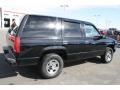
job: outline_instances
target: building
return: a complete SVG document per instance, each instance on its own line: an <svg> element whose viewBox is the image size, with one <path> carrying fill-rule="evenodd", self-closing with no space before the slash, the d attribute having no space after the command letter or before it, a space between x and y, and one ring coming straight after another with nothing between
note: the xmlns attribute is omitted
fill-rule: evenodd
<svg viewBox="0 0 120 90"><path fill-rule="evenodd" d="M9 29L12 23L12 19L15 19L16 20L16 24L19 25L19 23L24 15L26 14L24 13L23 13L15 11L9 10L11 9L0 8L0 29L3 30L8 30L8 27Z"/></svg>

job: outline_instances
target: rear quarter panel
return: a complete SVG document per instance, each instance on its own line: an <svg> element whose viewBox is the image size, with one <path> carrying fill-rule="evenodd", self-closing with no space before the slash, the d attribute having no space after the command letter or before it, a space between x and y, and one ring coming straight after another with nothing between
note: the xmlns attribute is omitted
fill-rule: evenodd
<svg viewBox="0 0 120 90"><path fill-rule="evenodd" d="M62 45L62 41L59 39L47 39L33 38L22 38L21 41L21 52L19 56L19 57L23 58L22 57L26 58L25 57L27 58L28 57L40 57L40 55L44 48L52 46L57 46Z"/></svg>

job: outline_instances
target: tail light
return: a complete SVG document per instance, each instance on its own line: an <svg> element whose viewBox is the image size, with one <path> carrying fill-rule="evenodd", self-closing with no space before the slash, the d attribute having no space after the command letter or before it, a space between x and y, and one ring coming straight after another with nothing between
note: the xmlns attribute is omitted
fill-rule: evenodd
<svg viewBox="0 0 120 90"><path fill-rule="evenodd" d="M13 51L17 53L20 53L20 38L19 37L11 36L10 39L13 43Z"/></svg>

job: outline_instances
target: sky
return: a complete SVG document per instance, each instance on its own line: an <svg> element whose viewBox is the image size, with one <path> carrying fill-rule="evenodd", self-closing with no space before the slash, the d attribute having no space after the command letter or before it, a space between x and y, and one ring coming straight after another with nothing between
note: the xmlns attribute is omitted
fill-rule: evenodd
<svg viewBox="0 0 120 90"><path fill-rule="evenodd" d="M120 21L119 23L120 17L120 0L0 0L0 7L5 8L7 10L17 11L23 13L27 13L38 14L54 16L69 18L83 20L91 22L97 26L98 28L105 29L113 27L119 29L120 31ZM66 7L65 8L62 6L66 5Z"/></svg>

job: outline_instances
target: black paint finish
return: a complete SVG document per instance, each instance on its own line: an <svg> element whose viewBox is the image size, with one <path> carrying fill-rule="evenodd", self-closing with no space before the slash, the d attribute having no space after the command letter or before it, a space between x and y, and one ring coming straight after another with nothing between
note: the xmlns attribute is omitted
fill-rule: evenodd
<svg viewBox="0 0 120 90"><path fill-rule="evenodd" d="M64 28L61 26L64 26L64 21L71 22L73 22L81 24L88 24L93 26L94 25L88 22L75 20L62 18L45 16L30 15L26 15L23 19L17 31L16 36L20 37L20 53L18 54L14 53L13 49L12 51L13 45L13 44L9 39L9 37L10 33L7 34L8 49L9 47L16 58L16 62L21 66L22 65L34 65L38 64L38 63L41 59L44 54L49 53L56 53L60 55L64 58L65 61L73 60L77 60L82 59L89 58L102 55L106 52L105 51L106 47L111 47L115 52L115 42L114 40L110 38L100 36L102 37L97 39L96 39L92 37L90 38L85 37L84 35L80 37L71 37L73 36L68 37L64 37ZM28 19L29 21L31 17L37 17L37 18L41 17L48 18L52 18L57 21L55 22L58 23L59 23L59 27L61 27L61 28L57 30L57 28L55 31L56 35L54 36L48 37L40 36L39 33L41 33L37 30L38 31L34 31L34 37L33 34L33 30L32 32L28 31L24 31L26 30L26 24ZM8 52L7 54L11 53L12 52ZM32 23L34 23L33 21ZM33 28L32 26L31 28ZM49 34L48 36L50 36ZM28 34L30 35L27 35Z"/></svg>

